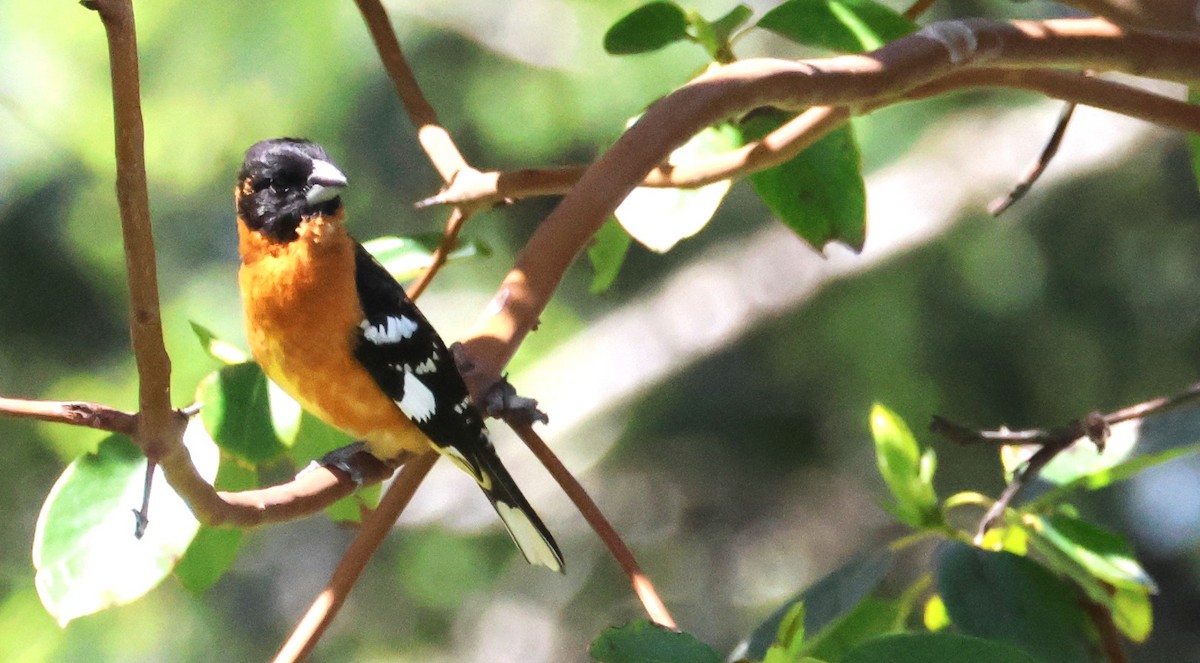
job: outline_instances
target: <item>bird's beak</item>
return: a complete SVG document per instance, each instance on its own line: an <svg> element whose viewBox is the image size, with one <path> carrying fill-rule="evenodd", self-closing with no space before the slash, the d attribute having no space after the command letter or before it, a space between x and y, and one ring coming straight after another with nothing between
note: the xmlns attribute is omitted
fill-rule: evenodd
<svg viewBox="0 0 1200 663"><path fill-rule="evenodd" d="M347 178L337 167L326 161L314 159L311 172L307 180L308 188L306 194L307 203L314 205L330 201L338 196L341 190L348 185Z"/></svg>

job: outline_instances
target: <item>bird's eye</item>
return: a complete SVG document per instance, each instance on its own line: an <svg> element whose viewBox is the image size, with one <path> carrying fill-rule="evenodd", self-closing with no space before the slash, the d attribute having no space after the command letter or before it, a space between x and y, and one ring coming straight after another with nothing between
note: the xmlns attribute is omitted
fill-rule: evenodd
<svg viewBox="0 0 1200 663"><path fill-rule="evenodd" d="M261 176L253 179L252 184L253 191L261 191L274 186L273 178Z"/></svg>

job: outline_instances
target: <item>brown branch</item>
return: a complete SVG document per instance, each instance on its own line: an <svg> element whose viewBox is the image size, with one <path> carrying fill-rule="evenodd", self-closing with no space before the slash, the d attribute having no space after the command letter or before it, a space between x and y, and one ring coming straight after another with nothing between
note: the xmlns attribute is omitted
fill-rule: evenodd
<svg viewBox="0 0 1200 663"><path fill-rule="evenodd" d="M341 559L325 588L318 596L274 659L276 663L292 662L304 659L312 650L325 630L334 618L368 562L438 458L437 452L430 451L408 460L378 506L365 520L355 539Z"/></svg>
<svg viewBox="0 0 1200 663"><path fill-rule="evenodd" d="M796 62L748 60L712 70L654 104L582 177L531 238L464 347L473 369L467 376L474 395L484 394L494 383L549 301L566 269L623 198L676 148L705 126L762 105L801 108L814 105L860 105L895 97L956 71L981 64L1009 67L1025 65L1110 68L1182 78L1200 77L1200 39L1172 34L1128 30L1097 19L1002 22L976 20L933 23L915 34L893 42L869 54Z"/></svg>
<svg viewBox="0 0 1200 663"><path fill-rule="evenodd" d="M520 417L507 422L552 475L608 549L614 558L629 577L632 585L648 616L658 624L671 628L676 628L676 624L658 595L650 579L644 574L632 553L589 495L578 481L532 428L532 424Z"/></svg>
<svg viewBox="0 0 1200 663"><path fill-rule="evenodd" d="M170 381L171 365L163 340L157 280L155 251L149 209L144 156L144 133L140 105L139 67L134 16L131 0L91 0L84 5L98 12L106 33L111 71L115 130L117 189L131 309L131 335L139 379L139 412L134 439L152 462L179 442L181 432L171 407Z"/></svg>
<svg viewBox="0 0 1200 663"><path fill-rule="evenodd" d="M355 0L376 46L380 58L412 123L417 130L420 144L445 182L452 182L460 172L470 168L458 149L449 133L440 123L433 107L425 97L404 57L386 11L379 0Z"/></svg>
<svg viewBox="0 0 1200 663"><path fill-rule="evenodd" d="M416 281L406 289L411 299L417 299L425 290L434 277L445 264L450 254L456 247L459 235L470 214L461 207L454 207L450 213L446 228L438 247L432 254L430 264Z"/></svg>
<svg viewBox="0 0 1200 663"><path fill-rule="evenodd" d="M1052 69L977 68L954 72L890 99L873 101L860 106L859 112L872 111L902 101L926 98L963 89L997 87L1034 91L1052 97L1108 110L1173 128L1200 133L1200 107L1120 83ZM849 115L847 109L819 106L806 111L762 139L725 153L694 162L652 169L637 186L664 188L695 188L726 179L740 178L788 161L822 136L845 122ZM469 177L460 177L440 193L419 203L422 207L438 204L488 204L507 200L568 193L587 169L583 166L552 169L527 169L505 172L475 172Z"/></svg>
<svg viewBox="0 0 1200 663"><path fill-rule="evenodd" d="M136 429L137 415L111 408L100 404L76 401L38 401L0 397L0 415L87 427L132 436Z"/></svg>

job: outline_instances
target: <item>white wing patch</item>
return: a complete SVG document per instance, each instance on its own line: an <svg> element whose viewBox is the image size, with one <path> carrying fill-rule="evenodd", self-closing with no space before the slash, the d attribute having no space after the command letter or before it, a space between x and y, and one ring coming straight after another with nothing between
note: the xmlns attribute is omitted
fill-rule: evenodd
<svg viewBox="0 0 1200 663"><path fill-rule="evenodd" d="M411 337L418 328L418 323L402 315L398 317L392 316L387 317L384 323L379 325L373 325L365 319L360 325L363 331L363 335L366 340L376 345L394 344Z"/></svg>
<svg viewBox="0 0 1200 663"><path fill-rule="evenodd" d="M395 401L404 414L415 421L420 422L428 421L435 414L437 405L435 395L408 367L404 367L404 394L401 400Z"/></svg>
<svg viewBox="0 0 1200 663"><path fill-rule="evenodd" d="M430 357L416 367L414 372L418 375L421 375L436 372L437 368L434 362L434 357Z"/></svg>
<svg viewBox="0 0 1200 663"><path fill-rule="evenodd" d="M494 506L513 539L529 563L543 566L555 571L562 572L562 566L553 550L526 514L518 508L501 501L497 501Z"/></svg>

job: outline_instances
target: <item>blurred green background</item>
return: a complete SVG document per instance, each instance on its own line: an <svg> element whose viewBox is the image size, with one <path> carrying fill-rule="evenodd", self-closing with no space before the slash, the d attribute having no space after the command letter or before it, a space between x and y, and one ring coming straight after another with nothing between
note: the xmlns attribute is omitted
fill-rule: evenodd
<svg viewBox="0 0 1200 663"><path fill-rule="evenodd" d="M1200 204L1183 137L1098 113L1079 118L1045 182L999 222L982 216L983 203L1013 182L1051 129L1057 106L1021 93L974 92L885 110L856 123L870 175L868 248L860 259L834 247L824 259L778 228L744 183L736 186L706 232L660 257L636 247L610 293L591 296L586 263L572 269L543 325L514 362L513 382L549 409L548 434L633 546L681 626L720 649L728 649L781 601L860 551L898 533L884 512L866 424L871 402L881 400L920 430L934 412L979 426L1045 426L1180 390L1200 376ZM242 150L261 138L299 134L323 142L350 177L351 230L361 238L439 230L444 210L412 211L411 202L435 193L441 183L420 151L352 2L190 3L137 3L151 200L176 404L188 404L199 379L216 367L191 336L190 319L242 344L231 191ZM0 395L93 400L132 410L136 396L115 198L107 57L99 20L76 3L0 2ZM565 548L565 578L526 567L465 479L439 467L374 561L313 659L326 661L582 661L587 642L605 626L641 616L625 580L570 505L517 443L500 434L497 445ZM423 0L387 5L418 80L470 161L486 169L586 163L617 137L627 119L706 64L701 49L680 44L646 57L610 58L599 46L606 26L639 3L575 0L480 3ZM255 531L231 574L195 598L172 579L139 602L58 628L37 603L29 554L38 508L65 463L99 442L93 432L0 419L3 518L0 522L0 659L7 661L265 660L274 652L324 582L353 533L318 517ZM1200 464L1187 458L1084 503L1087 515L1130 535L1160 586L1154 635L1134 661L1199 659ZM553 200L531 200L476 216L467 232L497 249L491 258L456 264L442 275L421 303L449 340L465 331ZM939 491L1000 489L1000 470L991 452L951 447L926 435L940 454ZM1048 16L1060 11L1048 3L960 2L939 3L931 16ZM757 34L737 43L738 55L805 55L777 38ZM707 0L692 5L714 18L731 5Z"/></svg>

